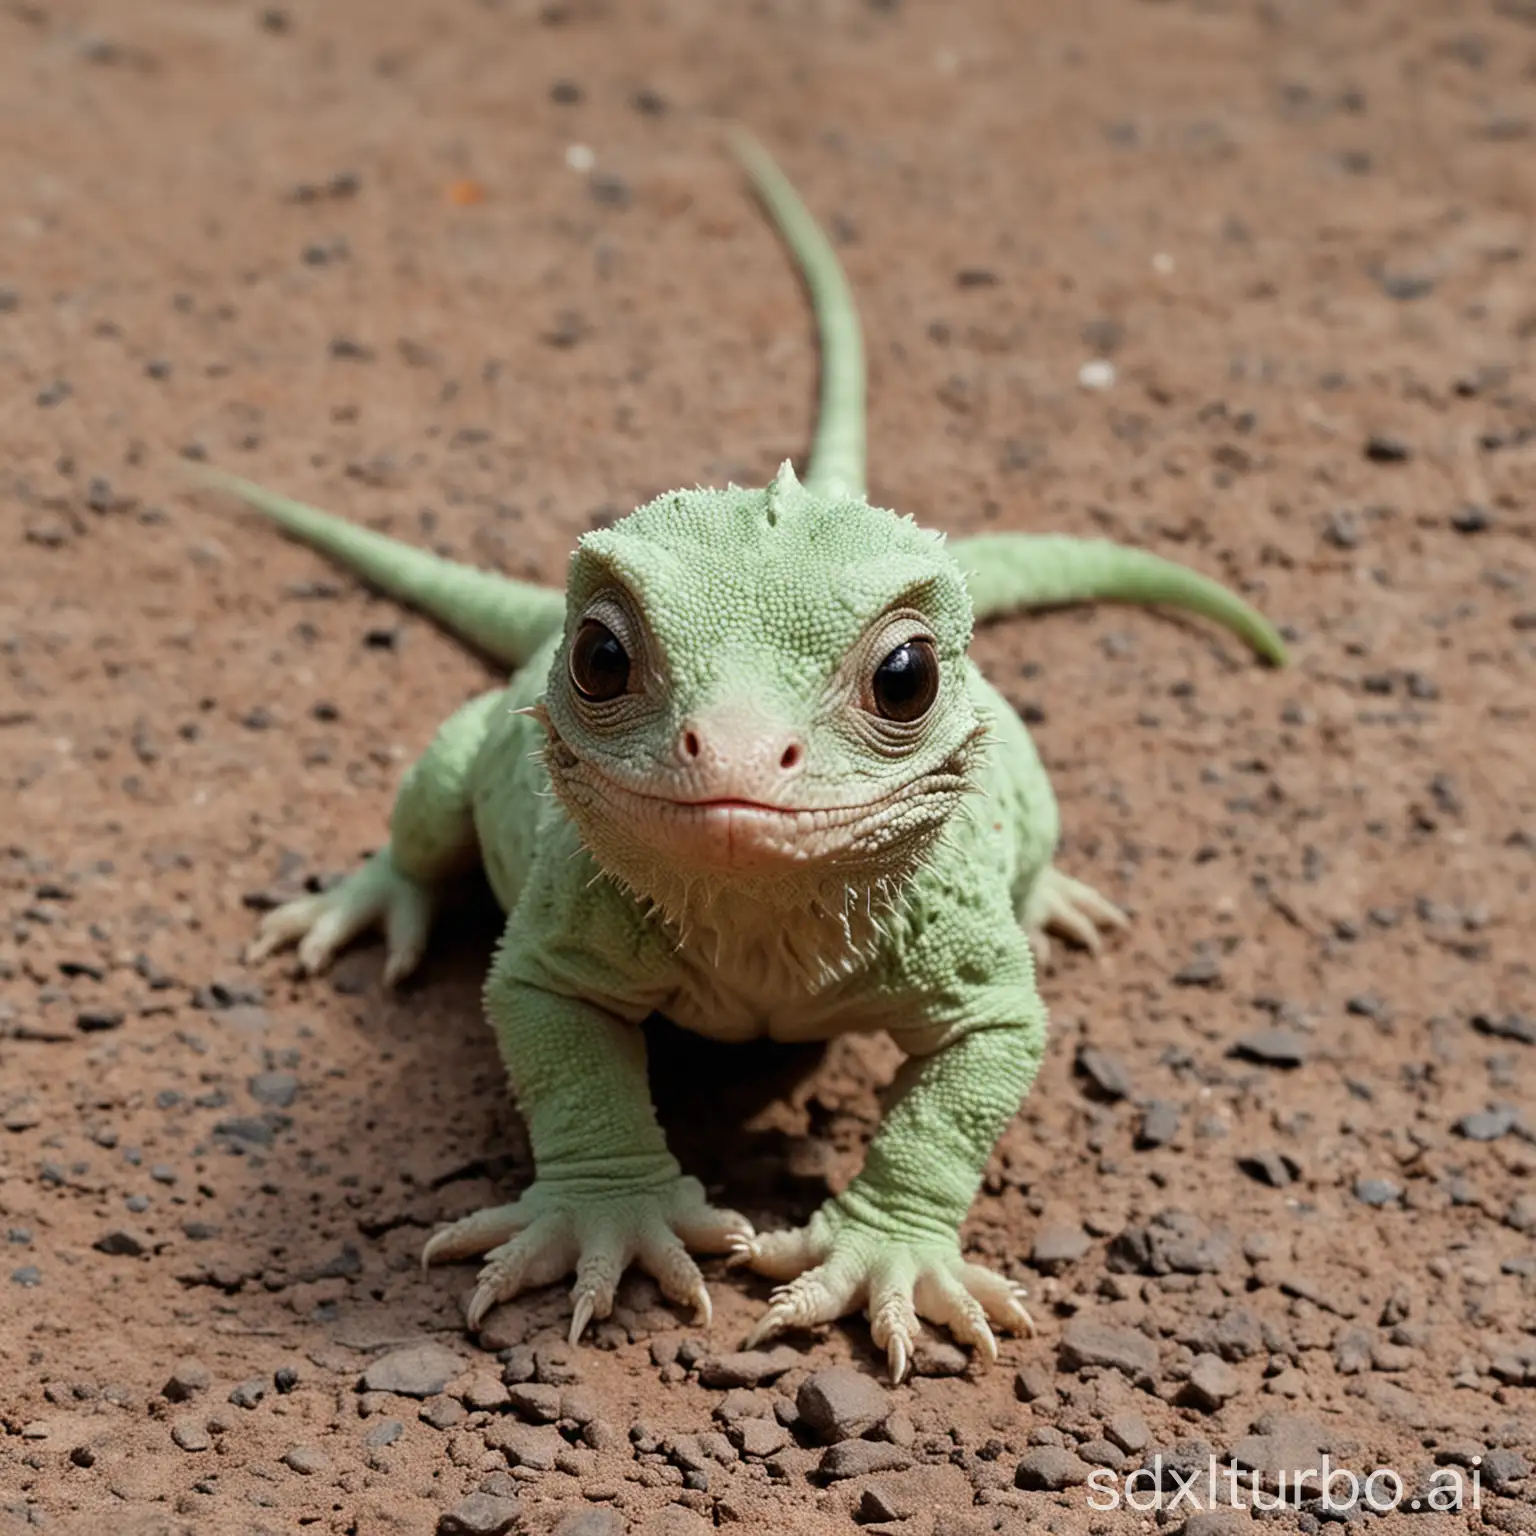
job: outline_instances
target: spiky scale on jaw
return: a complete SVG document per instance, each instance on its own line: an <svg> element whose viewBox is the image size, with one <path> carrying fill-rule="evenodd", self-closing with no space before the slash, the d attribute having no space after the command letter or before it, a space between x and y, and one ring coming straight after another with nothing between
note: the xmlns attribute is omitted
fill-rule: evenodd
<svg viewBox="0 0 1536 1536"><path fill-rule="evenodd" d="M952 543L865 499L864 376L859 323L835 255L780 172L752 140L734 143L808 280L822 342L822 407L804 486L786 462L766 488L669 492L578 543L563 597L453 566L237 480L220 482L283 526L522 670L513 683L458 710L400 788L387 849L335 888L268 916L257 954L293 941L312 970L369 923L386 926L391 981L414 966L442 891L478 858L509 917L486 987L486 1008L534 1147L535 1180L517 1201L455 1221L426 1244L423 1261L485 1257L467 1309L471 1328L521 1288L575 1272L571 1340L609 1311L620 1272L637 1261L707 1326L710 1300L690 1251L725 1252L784 1282L752 1337L820 1324L863 1305L895 1379L905 1375L922 1318L947 1327L987 1365L998 1353L993 1329L1030 1331L1019 1287L962 1257L957 1235L993 1145L1035 1077L1045 1033L1031 947L1051 924L1091 947L1120 910L1053 868L1057 807L1027 731L966 658L973 618L1086 597L1172 603L1216 618L1273 661L1284 657L1275 631L1226 589L1153 556L1097 542L1012 534ZM798 1230L758 1234L741 1215L715 1208L669 1154L650 1103L640 1021L657 1009L703 1035L808 1039L886 1029L908 1055L860 1175ZM909 688L882 706L881 665Z"/></svg>

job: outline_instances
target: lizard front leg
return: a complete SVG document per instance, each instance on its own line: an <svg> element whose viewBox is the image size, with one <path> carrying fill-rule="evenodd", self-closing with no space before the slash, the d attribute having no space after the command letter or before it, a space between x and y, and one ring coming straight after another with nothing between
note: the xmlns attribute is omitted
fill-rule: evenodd
<svg viewBox="0 0 1536 1536"><path fill-rule="evenodd" d="M722 1252L753 1235L745 1217L709 1206L700 1182L684 1175L668 1150L650 1099L642 1030L580 997L561 994L536 980L540 965L515 938L515 914L487 985L486 1007L534 1149L535 1182L512 1204L479 1211L438 1232L424 1248L423 1263L486 1255L466 1316L475 1329L490 1309L526 1288L549 1283L575 1269L571 1342L577 1342L591 1319L609 1316L622 1272L635 1261L655 1277L670 1300L694 1306L699 1324L708 1324L713 1310L702 1275L687 1251Z"/></svg>
<svg viewBox="0 0 1536 1536"><path fill-rule="evenodd" d="M958 1235L993 1146L1036 1076L1045 1040L1038 1002L1021 1013L1030 1023L977 1029L927 1056L909 1058L897 1080L893 1102L870 1147L864 1168L843 1193L826 1202L805 1228L739 1239L733 1256L763 1273L785 1281L746 1343L748 1348L784 1329L830 1321L863 1304L877 1345L886 1351L892 1378L904 1378L921 1317L944 1325L990 1365L998 1353L991 1324L1012 1331L1033 1331L1020 1288L962 1257Z"/></svg>
<svg viewBox="0 0 1536 1536"><path fill-rule="evenodd" d="M469 789L470 772L494 711L505 706L506 690L496 690L469 701L443 724L427 751L405 774L392 811L390 844L328 890L289 902L267 914L245 956L253 964L290 945L297 945L301 969L312 974L325 970L339 952L368 929L383 927L386 940L385 984L394 985L413 972L424 954L434 912L445 884L474 865L478 852Z"/></svg>

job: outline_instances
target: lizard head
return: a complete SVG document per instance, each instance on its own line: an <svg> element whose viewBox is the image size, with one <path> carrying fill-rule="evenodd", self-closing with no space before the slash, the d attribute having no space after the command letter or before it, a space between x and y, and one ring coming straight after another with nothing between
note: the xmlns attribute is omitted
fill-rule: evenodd
<svg viewBox="0 0 1536 1536"><path fill-rule="evenodd" d="M787 463L767 489L670 492L581 541L570 562L566 626L543 701L552 784L600 866L635 890L667 905L663 893L694 884L738 887L775 904L794 904L817 892L885 890L912 870L969 790L983 730L966 676L972 612L963 579L939 536L861 500L820 498L801 488Z"/></svg>

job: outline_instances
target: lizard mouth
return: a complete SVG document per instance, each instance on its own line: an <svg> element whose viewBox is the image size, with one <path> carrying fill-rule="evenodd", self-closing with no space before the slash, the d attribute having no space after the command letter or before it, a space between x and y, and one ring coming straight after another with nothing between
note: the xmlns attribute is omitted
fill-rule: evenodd
<svg viewBox="0 0 1536 1536"><path fill-rule="evenodd" d="M595 845L605 841L593 823L601 823L604 834L615 828L650 847L670 863L717 873L787 873L796 868L852 860L864 865L880 864L879 851L888 841L904 842L900 831L934 819L941 799L951 804L967 785L960 773L929 773L866 801L828 806L788 806L737 794L686 798L628 786L562 745L549 757L555 784Z"/></svg>

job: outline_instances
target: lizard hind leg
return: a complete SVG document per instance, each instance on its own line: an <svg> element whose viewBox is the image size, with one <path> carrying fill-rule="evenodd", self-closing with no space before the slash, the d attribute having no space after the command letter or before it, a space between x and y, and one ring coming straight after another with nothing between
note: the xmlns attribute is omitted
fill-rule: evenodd
<svg viewBox="0 0 1536 1536"><path fill-rule="evenodd" d="M1127 914L1090 886L1064 874L1053 865L1047 865L1036 879L1025 902L1021 921L1040 965L1048 965L1051 954L1050 931L1069 939L1096 956L1101 950L1103 928L1124 928L1130 922Z"/></svg>

